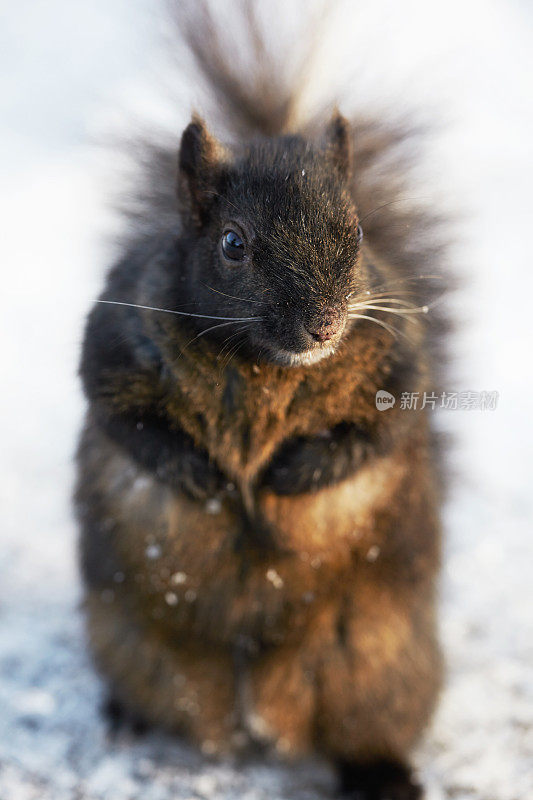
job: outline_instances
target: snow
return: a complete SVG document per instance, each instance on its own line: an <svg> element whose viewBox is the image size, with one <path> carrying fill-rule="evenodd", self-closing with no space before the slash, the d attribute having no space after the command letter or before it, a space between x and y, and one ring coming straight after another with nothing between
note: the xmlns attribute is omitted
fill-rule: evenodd
<svg viewBox="0 0 533 800"><path fill-rule="evenodd" d="M243 766L215 763L176 740L155 733L137 740L127 733L110 740L99 711L103 690L86 653L76 560L76 534L69 499L73 477L72 456L84 406L75 374L85 312L98 290L111 248L103 236L114 224L104 203L110 174L86 141L125 108L159 110L153 88L167 81L155 46L158 23L147 0L48 1L47 5L22 0L3 9L0 212L2 217L1 416L0 492L4 511L0 535L0 798L6 800L102 800L188 800L192 798L317 800L331 790L332 775L320 764L285 767L256 760ZM441 7L415 0L395 4L381 0L361 12L366 32L378 42L361 80L363 95L372 80L371 63L384 96L411 98L443 111L453 124L433 144L433 171L443 193L461 211L455 255L467 280L453 304L461 329L454 342L456 389L499 391L496 411L442 411L442 422L458 439L451 461L455 477L445 512L447 540L441 595L442 634L449 666L447 683L435 721L415 759L431 800L522 800L533 797L533 561L531 465L529 302L532 280L529 264L531 159L531 7L517 0L452 0ZM336 55L347 52L340 36ZM176 585L187 580L177 572Z"/></svg>

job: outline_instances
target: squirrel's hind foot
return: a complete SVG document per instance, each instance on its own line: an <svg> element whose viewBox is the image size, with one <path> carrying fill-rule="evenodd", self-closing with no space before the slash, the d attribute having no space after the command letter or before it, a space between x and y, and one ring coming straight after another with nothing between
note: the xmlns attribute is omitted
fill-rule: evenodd
<svg viewBox="0 0 533 800"><path fill-rule="evenodd" d="M125 731L136 737L141 737L148 733L151 727L149 723L141 716L132 712L113 695L109 695L102 704L101 708L101 712L107 724L107 732L110 738L114 738L122 732Z"/></svg>
<svg viewBox="0 0 533 800"><path fill-rule="evenodd" d="M338 765L341 795L348 800L422 800L423 795L422 788L414 782L409 767L400 762L385 760L381 760L368 764L361 764L354 762L342 762Z"/></svg>

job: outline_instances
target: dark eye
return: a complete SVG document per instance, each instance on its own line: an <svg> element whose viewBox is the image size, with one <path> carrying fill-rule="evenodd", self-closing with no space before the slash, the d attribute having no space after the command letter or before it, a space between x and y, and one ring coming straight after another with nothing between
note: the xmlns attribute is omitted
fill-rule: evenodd
<svg viewBox="0 0 533 800"><path fill-rule="evenodd" d="M363 230L361 225L359 223L357 230L357 240L359 244L363 239Z"/></svg>
<svg viewBox="0 0 533 800"><path fill-rule="evenodd" d="M245 254L245 246L241 237L234 230L227 230L222 237L222 248L224 256L229 260L238 261L243 261Z"/></svg>

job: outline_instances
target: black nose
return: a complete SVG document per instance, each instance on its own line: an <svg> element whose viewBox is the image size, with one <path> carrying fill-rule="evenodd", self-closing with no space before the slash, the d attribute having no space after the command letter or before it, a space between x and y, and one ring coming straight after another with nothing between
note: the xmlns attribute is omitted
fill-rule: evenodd
<svg viewBox="0 0 533 800"><path fill-rule="evenodd" d="M325 312L311 322L305 325L306 329L315 341L322 343L327 341L335 337L339 333L343 326L343 317L336 311L330 310Z"/></svg>

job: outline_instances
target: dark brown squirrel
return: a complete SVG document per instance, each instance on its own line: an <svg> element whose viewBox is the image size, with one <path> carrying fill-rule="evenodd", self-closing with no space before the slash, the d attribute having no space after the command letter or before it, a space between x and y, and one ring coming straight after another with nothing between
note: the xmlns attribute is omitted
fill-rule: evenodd
<svg viewBox="0 0 533 800"><path fill-rule="evenodd" d="M400 800L422 796L407 759L430 718L441 682L441 661L435 627L435 585L440 555L438 458L427 409L401 407L401 392L430 392L437 387L435 336L443 325L434 308L424 316L436 287L420 273L438 273L440 257L430 216L403 204L406 130L364 118L346 119L336 111L327 119L295 128L290 117L297 97L264 58L264 45L252 31L258 55L256 75L240 75L203 3L200 15L183 23L184 35L234 134L231 146L220 143L197 116L184 131L179 150L176 204L173 147L148 145L144 183L135 213L138 229L89 316L80 370L89 406L78 453L77 507L89 637L95 661L108 682L112 708L186 734L208 754L224 754L259 742L290 758L320 753L338 767L342 791L356 798ZM379 389L394 395L396 403L383 412L375 402Z"/></svg>

